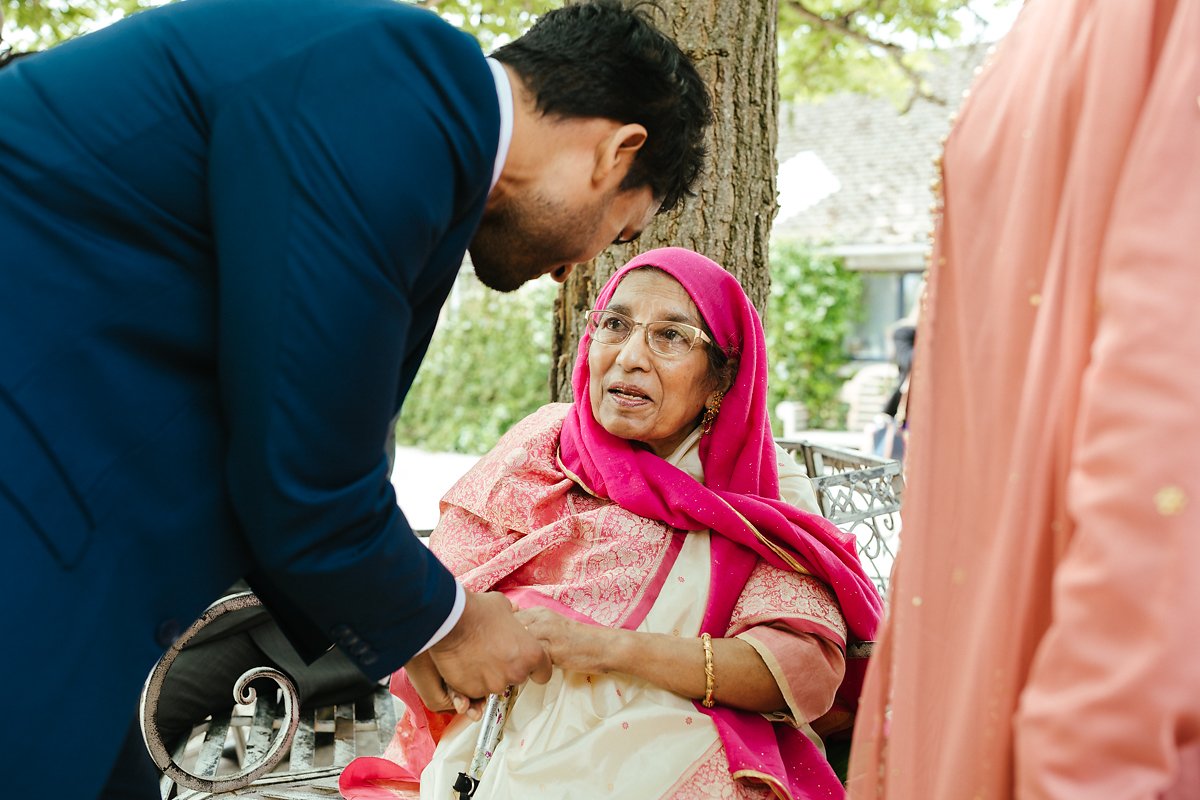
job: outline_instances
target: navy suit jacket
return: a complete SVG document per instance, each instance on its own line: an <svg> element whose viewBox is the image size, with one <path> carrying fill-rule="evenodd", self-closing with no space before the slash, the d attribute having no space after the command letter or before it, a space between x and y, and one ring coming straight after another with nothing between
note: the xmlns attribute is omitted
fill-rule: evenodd
<svg viewBox="0 0 1200 800"><path fill-rule="evenodd" d="M63 756L68 767L53 774L55 795L82 796L100 786L134 712L140 684L164 647L236 578L246 574L303 655L312 658L336 642L373 678L394 670L426 642L450 612L455 590L452 577L413 535L395 503L383 449L389 426L408 389L486 201L500 132L495 84L477 43L427 12L384 0L189 0L145 13L0 70L0 638L8 652L0 671L21 724L0 727L0 751L27 776ZM22 797L36 793L19 778L6 787Z"/></svg>

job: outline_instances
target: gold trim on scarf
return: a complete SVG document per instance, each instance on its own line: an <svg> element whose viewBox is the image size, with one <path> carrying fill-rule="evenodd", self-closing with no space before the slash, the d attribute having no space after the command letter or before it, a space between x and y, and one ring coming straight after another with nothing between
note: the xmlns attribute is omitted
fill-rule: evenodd
<svg viewBox="0 0 1200 800"><path fill-rule="evenodd" d="M594 491L578 476L566 467L561 460L561 452L560 448L556 448L555 453L555 460L558 467L568 479L575 483L584 491L588 494L598 499L605 500L610 499L602 497Z"/></svg>
<svg viewBox="0 0 1200 800"><path fill-rule="evenodd" d="M811 576L811 572L799 564L793 555L771 540L763 534L727 501L722 497L715 495L724 503L740 518L757 539L768 547L774 553L778 556L794 571L800 574Z"/></svg>
<svg viewBox="0 0 1200 800"><path fill-rule="evenodd" d="M753 770L739 770L730 774L735 779L739 779L752 778L766 784L772 791L776 797L782 800L794 800L793 796L779 781L776 777L760 772Z"/></svg>

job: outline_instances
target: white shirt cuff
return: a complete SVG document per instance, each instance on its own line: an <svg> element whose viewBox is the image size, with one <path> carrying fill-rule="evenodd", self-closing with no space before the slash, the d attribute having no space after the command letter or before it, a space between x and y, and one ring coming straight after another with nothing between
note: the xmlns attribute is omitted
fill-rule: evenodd
<svg viewBox="0 0 1200 800"><path fill-rule="evenodd" d="M456 590L455 599L451 610L447 618L418 653L422 653L437 644L453 629L460 619L465 609L465 591L461 584L455 580Z"/></svg>

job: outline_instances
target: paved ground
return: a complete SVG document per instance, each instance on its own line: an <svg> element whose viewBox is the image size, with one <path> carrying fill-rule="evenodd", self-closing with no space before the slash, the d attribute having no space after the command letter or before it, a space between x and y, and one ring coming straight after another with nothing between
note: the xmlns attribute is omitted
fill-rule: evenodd
<svg viewBox="0 0 1200 800"><path fill-rule="evenodd" d="M398 447L392 481L395 488L399 504L413 529L432 529L438 521L438 504L444 493L478 460L478 456L449 453L433 453L409 447ZM860 433L833 431L798 431L795 438L821 444L855 448L863 443L865 435Z"/></svg>
<svg viewBox="0 0 1200 800"><path fill-rule="evenodd" d="M393 480L399 504L413 528L417 530L430 530L437 524L439 500L456 480L474 465L479 457L459 454L425 452L417 448L397 448ZM886 522L876 521L874 527L864 522L849 526L858 537L865 556L864 565L873 579L890 574L894 552L898 546L900 523L899 516L895 515ZM842 448L857 449L866 444L867 435L859 432L812 430L802 430L794 433L795 440ZM880 537L880 541L870 542L872 536Z"/></svg>
<svg viewBox="0 0 1200 800"><path fill-rule="evenodd" d="M414 448L398 447L392 481L396 491L398 502L413 529L431 529L437 524L439 499L480 457L476 456L448 453L430 453Z"/></svg>

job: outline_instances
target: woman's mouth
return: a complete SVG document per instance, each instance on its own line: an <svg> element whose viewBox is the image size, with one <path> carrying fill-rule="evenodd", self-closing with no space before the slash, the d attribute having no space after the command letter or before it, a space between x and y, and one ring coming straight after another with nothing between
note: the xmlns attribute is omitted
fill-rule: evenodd
<svg viewBox="0 0 1200 800"><path fill-rule="evenodd" d="M618 383L608 387L607 392L619 406L632 407L639 406L651 401L649 397L645 392L632 385Z"/></svg>

